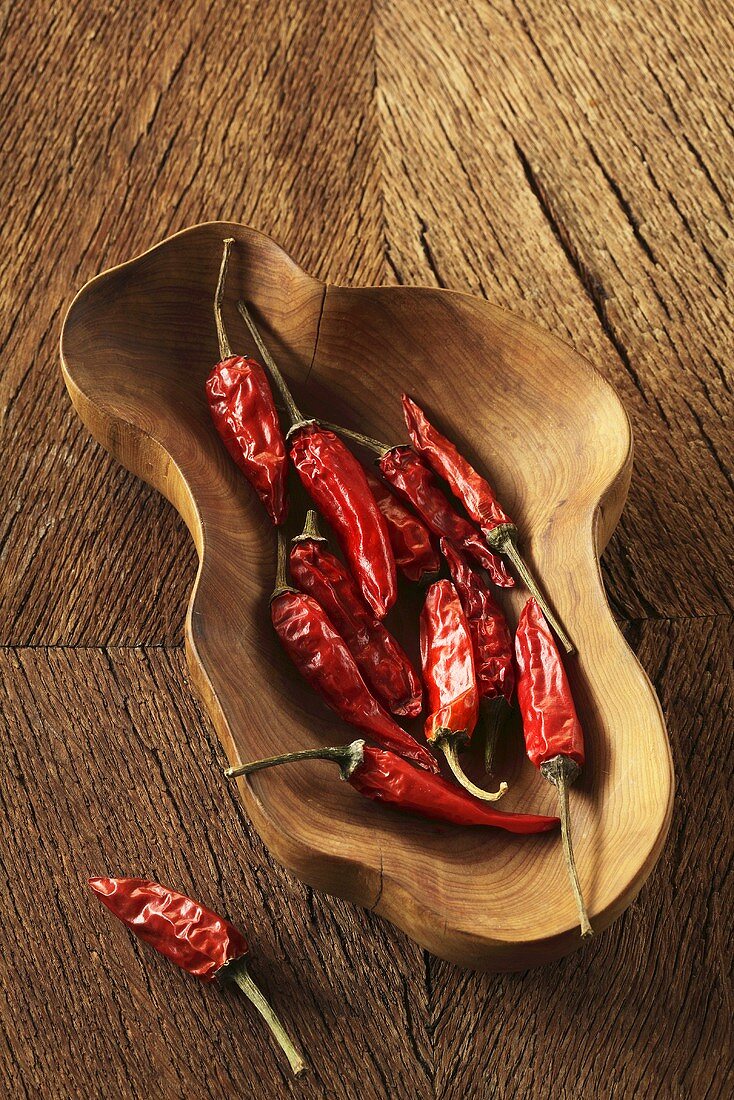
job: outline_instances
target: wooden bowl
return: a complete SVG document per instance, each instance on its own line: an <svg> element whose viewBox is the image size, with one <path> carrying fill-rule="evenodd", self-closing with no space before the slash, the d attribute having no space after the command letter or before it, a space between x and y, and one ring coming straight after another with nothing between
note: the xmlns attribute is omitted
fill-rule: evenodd
<svg viewBox="0 0 734 1100"><path fill-rule="evenodd" d="M234 351L254 351L234 304L240 296L253 304L267 340L304 409L389 441L404 441L399 394L409 390L465 452L490 473L505 507L518 522L524 547L579 649L566 663L587 739L589 766L570 794L578 867L594 927L601 931L632 902L660 854L672 813L673 771L661 710L650 683L615 625L603 592L598 559L619 518L630 479L632 446L629 422L615 393L579 354L534 325L475 298L431 288L328 288L304 273L272 240L251 229L232 223L208 223L187 230L86 284L70 307L60 342L64 375L74 406L91 432L118 460L165 495L185 519L199 553L199 571L189 605L186 642L191 671L232 764L307 746L344 743L357 734L335 717L300 679L281 650L269 623L268 602L274 579L275 534L256 497L221 445L205 405L204 380L218 357L212 306L223 236L235 237L224 314ZM581 943L558 836L516 837L497 830L445 827L369 803L343 782L332 764L309 762L257 774L239 785L250 819L274 856L304 882L379 912L437 955L476 969L517 970L556 958ZM555 813L555 791L525 759L517 730L506 747L503 771L512 784L501 808ZM420 592L404 591L390 622L415 653ZM526 594L518 590L507 597L507 613L515 620ZM299 529L304 513L294 497L289 532Z"/></svg>

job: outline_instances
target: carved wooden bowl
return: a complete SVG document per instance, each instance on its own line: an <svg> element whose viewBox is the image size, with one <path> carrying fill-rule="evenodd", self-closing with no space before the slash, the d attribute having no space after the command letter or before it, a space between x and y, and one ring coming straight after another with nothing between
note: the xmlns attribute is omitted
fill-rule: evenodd
<svg viewBox="0 0 734 1100"><path fill-rule="evenodd" d="M235 352L255 350L234 305L240 296L252 303L267 341L304 409L391 442L405 441L399 397L406 388L491 479L521 531L522 544L579 649L566 663L587 739L588 767L571 793L577 863L593 925L601 931L631 903L657 860L669 825L673 787L672 764L660 707L646 676L615 625L603 592L598 559L619 518L630 479L632 446L629 422L615 393L579 354L527 321L466 295L424 288L346 288L324 285L304 273L271 239L238 224L210 223L177 234L143 255L92 280L76 297L65 320L61 348L65 380L75 407L92 434L128 468L162 492L183 516L195 542L200 564L186 623L190 668L232 764L313 745L343 743L359 735L336 718L299 677L284 655L270 626L268 602L274 579L275 535L264 511L213 430L204 394L204 380L218 356L212 306L223 236L234 236L224 315ZM463 829L403 815L366 800L341 781L331 763L309 762L255 774L239 786L249 817L274 856L304 882L377 911L435 954L475 969L518 970L558 957L581 943L558 835L519 837L489 829ZM555 791L525 759L517 730L504 748L503 771L511 786L501 808L555 813ZM405 588L389 622L415 654L420 592ZM504 604L514 623L526 593L509 593ZM293 497L289 534L301 528L302 500Z"/></svg>

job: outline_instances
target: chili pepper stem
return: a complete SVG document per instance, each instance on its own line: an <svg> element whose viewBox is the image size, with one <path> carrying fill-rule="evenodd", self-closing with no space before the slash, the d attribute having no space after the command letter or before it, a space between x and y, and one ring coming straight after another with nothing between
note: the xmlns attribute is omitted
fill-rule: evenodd
<svg viewBox="0 0 734 1100"><path fill-rule="evenodd" d="M501 799L508 788L507 782L501 781L497 792L488 792L477 786L465 775L458 758L458 751L459 737L452 732L439 739L438 743L454 776L461 786L480 800L493 802Z"/></svg>
<svg viewBox="0 0 734 1100"><path fill-rule="evenodd" d="M220 353L220 359L223 360L231 357L232 353L223 322L222 309L225 283L231 249L235 238L228 238L223 240L223 250L214 302L215 321Z"/></svg>
<svg viewBox="0 0 734 1100"><path fill-rule="evenodd" d="M485 732L484 759L485 771L487 775L492 775L495 754L500 732L508 711L509 707L504 697L501 696L495 699L489 700L485 708L484 726Z"/></svg>
<svg viewBox="0 0 734 1100"><path fill-rule="evenodd" d="M241 299L237 305L238 310L245 322L261 355L273 378L285 404L291 424L291 430L300 424L305 423L304 418L295 403L289 387L263 340L261 335L245 303Z"/></svg>
<svg viewBox="0 0 734 1100"><path fill-rule="evenodd" d="M231 970L229 977L245 994L264 1019L289 1062L292 1071L296 1077L300 1077L307 1071L307 1067L300 1053L288 1035L278 1017L261 991L252 979L243 962L238 962Z"/></svg>
<svg viewBox="0 0 734 1100"><path fill-rule="evenodd" d="M346 745L334 747L326 747L304 750L263 759L235 767L226 768L224 775L228 778L236 778L247 775L253 772L286 763L309 759L331 760L339 765L342 779L346 780L363 761L364 740L358 739Z"/></svg>
<svg viewBox="0 0 734 1100"><path fill-rule="evenodd" d="M495 528L490 535L485 535L486 540L491 549L507 557L527 588L537 601L550 625L567 653L572 654L576 652L576 648L562 624L550 607L546 598L540 589L534 577L519 551L517 543L517 528L511 524L504 524Z"/></svg>
<svg viewBox="0 0 734 1100"><path fill-rule="evenodd" d="M356 431L328 422L320 421L321 426L340 435L374 453L376 456L381 457L393 449L393 448L380 441Z"/></svg>
<svg viewBox="0 0 734 1100"><path fill-rule="evenodd" d="M563 849L568 869L571 885L578 911L582 937L587 938L593 935L593 931L580 887L571 838L568 789L580 772L579 766L569 757L559 755L541 764L541 772L545 778L557 787Z"/></svg>
<svg viewBox="0 0 734 1100"><path fill-rule="evenodd" d="M313 509L309 509L306 514L303 530L300 535L295 536L292 540L294 543L306 540L318 541L325 542L326 540L322 534L319 525L317 512Z"/></svg>
<svg viewBox="0 0 734 1100"><path fill-rule="evenodd" d="M275 585L270 598L271 603L280 595L287 592L294 592L295 590L288 582L287 557L287 547L286 540L281 527L277 528L277 559Z"/></svg>

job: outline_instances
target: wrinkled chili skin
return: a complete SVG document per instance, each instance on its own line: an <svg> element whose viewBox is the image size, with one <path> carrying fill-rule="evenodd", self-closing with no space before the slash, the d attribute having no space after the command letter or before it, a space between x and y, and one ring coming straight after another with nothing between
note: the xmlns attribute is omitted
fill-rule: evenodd
<svg viewBox="0 0 734 1100"><path fill-rule="evenodd" d="M274 524L281 525L287 516L287 452L268 379L262 366L254 359L241 356L232 356L216 364L208 378L205 389L213 422L228 452L258 494Z"/></svg>
<svg viewBox="0 0 734 1100"><path fill-rule="evenodd" d="M548 831L558 826L558 817L502 812L481 801L439 775L429 774L414 767L407 761L391 752L365 746L363 760L349 776L348 782L363 795L374 800L392 805L397 809L432 819L467 826L494 826L516 834L531 834Z"/></svg>
<svg viewBox="0 0 734 1100"><path fill-rule="evenodd" d="M414 448L428 463L433 470L447 482L455 496L461 501L468 513L486 534L503 525L512 525L512 521L501 507L490 485L459 452L453 443L429 422L423 411L407 394L402 394L404 419Z"/></svg>
<svg viewBox="0 0 734 1100"><path fill-rule="evenodd" d="M416 717L422 709L422 685L407 655L397 641L366 606L354 581L341 562L328 549L323 540L302 537L294 542L290 552L289 563L292 580L301 591L314 597L347 644L366 683L378 700L395 714Z"/></svg>
<svg viewBox="0 0 734 1100"><path fill-rule="evenodd" d="M418 583L437 574L440 568L440 558L430 532L423 522L409 511L382 481L369 470L365 469L367 480L374 497L386 521L390 540L397 567L408 580Z"/></svg>
<svg viewBox="0 0 734 1100"><path fill-rule="evenodd" d="M395 601L397 593L396 568L385 520L370 490L363 468L341 440L332 432L312 422L296 429L291 437L290 452L292 461L307 492L334 532L350 569L366 601L378 618L382 619Z"/></svg>
<svg viewBox="0 0 734 1100"><path fill-rule="evenodd" d="M105 906L136 935L180 967L205 982L212 982L226 965L248 953L248 945L241 933L229 922L198 902L156 882L135 878L115 878L100 877L89 879L89 886Z"/></svg>
<svg viewBox="0 0 734 1100"><path fill-rule="evenodd" d="M513 587L515 582L501 559L490 551L480 534L468 521L454 510L445 494L436 484L433 473L410 446L398 446L387 451L379 460L378 465L384 477L397 494L411 506L433 534L447 538L466 549L469 554L486 569L494 583L502 587Z"/></svg>
<svg viewBox="0 0 734 1100"><path fill-rule="evenodd" d="M501 608L497 605L485 580L469 563L463 553L447 539L441 539L441 548L468 622L472 642L478 690L481 698L493 699L503 697L510 705L515 687L515 674L513 644L509 628Z"/></svg>
<svg viewBox="0 0 734 1100"><path fill-rule="evenodd" d="M449 580L440 580L429 586L420 618L420 641L423 676L430 712L425 725L426 738L431 742L446 731L471 737L477 722L479 700L470 633L467 620L454 585Z"/></svg>
<svg viewBox="0 0 734 1100"><path fill-rule="evenodd" d="M523 609L516 632L515 649L518 673L517 694L522 717L527 756L536 767L559 755L569 757L582 768L585 760L583 732L577 714L567 677L557 645L544 616L535 599L530 598Z"/></svg>
<svg viewBox="0 0 734 1100"><path fill-rule="evenodd" d="M437 772L439 766L431 753L397 725L370 692L345 641L337 631L318 602L309 594L287 590L275 596L271 603L271 619L279 638L298 671L335 712L379 744L413 760L424 768Z"/></svg>

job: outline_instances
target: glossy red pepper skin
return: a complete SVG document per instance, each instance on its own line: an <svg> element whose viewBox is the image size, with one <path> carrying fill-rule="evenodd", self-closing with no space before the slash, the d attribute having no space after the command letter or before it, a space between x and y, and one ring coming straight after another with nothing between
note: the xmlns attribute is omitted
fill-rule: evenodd
<svg viewBox="0 0 734 1100"><path fill-rule="evenodd" d="M291 437L290 453L292 461L307 492L334 532L350 569L366 601L378 618L382 619L395 601L397 593L396 568L385 520L370 490L363 468L341 440L332 432L313 422L296 428Z"/></svg>
<svg viewBox="0 0 734 1100"><path fill-rule="evenodd" d="M490 551L480 533L465 519L453 509L447 497L438 486L431 471L411 447L399 446L388 450L380 459L378 465L384 477L397 494L411 506L433 534L439 537L446 537L463 548L481 565L487 570L494 583L502 587L511 587L516 583L501 559Z"/></svg>
<svg viewBox="0 0 734 1100"><path fill-rule="evenodd" d="M419 583L438 574L440 567L440 556L429 531L425 524L407 509L383 481L369 470L365 469L367 480L373 495L386 521L392 550L398 569L412 582Z"/></svg>
<svg viewBox="0 0 734 1100"><path fill-rule="evenodd" d="M558 817L503 812L495 809L438 775L429 774L414 767L407 761L391 752L365 746L363 752L363 761L350 774L347 781L363 795L376 801L387 803L399 810L438 820L466 826L494 826L516 834L532 834L548 831L558 826Z"/></svg>
<svg viewBox="0 0 734 1100"><path fill-rule="evenodd" d="M271 602L271 614L273 625L280 640L294 664L303 677L337 714L369 736L375 742L413 760L422 767L432 771L438 771L438 764L429 751L398 726L370 692L345 641L337 631L318 602L307 594L287 589L276 594Z"/></svg>
<svg viewBox="0 0 734 1100"><path fill-rule="evenodd" d="M510 704L515 688L515 675L513 641L504 614L493 598L490 588L480 573L473 569L462 552L449 541L442 538L441 548L467 619L472 642L476 676L480 698L493 699L503 697Z"/></svg>
<svg viewBox="0 0 734 1100"><path fill-rule="evenodd" d="M206 394L213 422L228 452L258 494L274 525L283 524L287 514L287 469L288 461L285 444L268 379L262 366L254 359L242 356L229 356L214 367L206 382Z"/></svg>
<svg viewBox="0 0 734 1100"><path fill-rule="evenodd" d="M184 970L205 982L212 982L229 963L244 956L248 950L248 944L239 931L229 922L198 902L156 882L135 878L114 878L100 877L89 879L89 885L102 903L137 936Z"/></svg>
<svg viewBox="0 0 734 1100"><path fill-rule="evenodd" d="M557 756L568 757L582 768L585 760L583 731L577 715L568 680L556 642L536 600L531 598L523 608L516 632L515 648L518 673L517 692L522 718L527 755L536 768Z"/></svg>
<svg viewBox="0 0 734 1100"><path fill-rule="evenodd" d="M447 482L455 496L460 500L468 513L486 535L499 526L514 524L500 505L490 485L460 453L452 442L430 423L423 411L407 394L402 394L404 419L414 448L428 463L433 470Z"/></svg>
<svg viewBox="0 0 734 1100"><path fill-rule="evenodd" d="M293 543L289 558L290 573L294 583L301 591L310 595L320 604L331 622L348 646L365 681L377 699L394 714L416 717L422 709L422 685L407 655L397 641L366 606L354 581L339 559L329 551L323 539L302 536Z"/></svg>
<svg viewBox="0 0 734 1100"><path fill-rule="evenodd" d="M429 586L420 619L420 637L423 677L431 713L426 720L425 731L427 739L432 742L448 731L471 738L478 718L479 695L477 685L469 626L454 585L449 580L440 580Z"/></svg>

